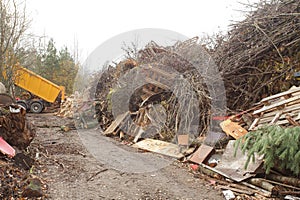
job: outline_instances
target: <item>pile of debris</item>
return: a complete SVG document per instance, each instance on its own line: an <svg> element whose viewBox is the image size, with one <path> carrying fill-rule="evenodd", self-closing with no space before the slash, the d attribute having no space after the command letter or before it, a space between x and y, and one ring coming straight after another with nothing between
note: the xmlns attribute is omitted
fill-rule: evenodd
<svg viewBox="0 0 300 200"><path fill-rule="evenodd" d="M27 121L26 120L26 110L22 107L18 105L5 102L8 99L10 99L10 97L4 94L1 94L0 98L0 102L2 102L2 105L0 105L0 137L1 137L11 145L15 146L19 149L22 150L26 148L30 143L33 139L35 135L35 130L31 123Z"/></svg>
<svg viewBox="0 0 300 200"><path fill-rule="evenodd" d="M61 103L60 108L55 114L57 116L62 117L73 118L74 110L74 106L75 102L74 95L69 96L71 97L67 97L65 101Z"/></svg>
<svg viewBox="0 0 300 200"><path fill-rule="evenodd" d="M208 45L213 47L209 50L220 70L224 79L227 96L235 98L228 98L227 106L232 110L245 110L264 97L284 91L285 91L293 85L293 76L294 72L300 71L300 59L299 55L300 49L300 21L299 14L300 6L298 0L288 0L284 1L278 0L270 1L266 0L262 0L257 4L251 3L248 8L252 10L247 13L245 20L232 24L231 29L226 36L219 35L214 43Z"/></svg>
<svg viewBox="0 0 300 200"><path fill-rule="evenodd" d="M136 60L132 59L127 59L119 63L115 68L110 66L99 74L100 78L95 89L95 97L97 101L95 107L98 120L102 129L105 130L105 134L120 134L122 138L124 132L136 141L141 137L154 138L166 141L170 141L175 138L177 141L176 134L185 135L190 132L193 139L206 133L209 125L209 116L211 103L208 94L207 87L199 71L190 63L181 56L179 52L196 47L198 47L197 38L191 39L174 45L169 47L162 47L153 42L149 43L144 49L140 51ZM193 126L198 128L194 131Z"/></svg>
<svg viewBox="0 0 300 200"><path fill-rule="evenodd" d="M42 197L44 192L43 191L44 185L39 178L33 176L30 171L34 161L30 156L25 153L25 149L28 147L35 136L35 129L31 123L26 120L26 112L24 108L13 103L13 99L9 95L1 93L0 96L0 164L0 198L3 199L29 198Z"/></svg>
<svg viewBox="0 0 300 200"><path fill-rule="evenodd" d="M300 96L300 88L294 87L287 91L290 86L294 84L292 76L300 67L299 13L300 5L296 0L276 1L263 1L256 5L257 9L249 14L245 20L236 24L226 37L219 39L213 49L206 47L218 65L218 69L224 80L225 87L222 91L221 85L216 85L220 80L217 71L208 71L213 69L211 62L201 64L208 55L198 53L202 47L195 38L166 47L160 46L152 41L135 55L120 62L114 67L110 65L97 74L90 90L90 97L96 99L90 109L95 108L96 116L104 135L118 137L137 148L162 154L191 163L191 168L210 176L209 180L218 187L225 189L226 195L252 199L260 199L272 197L285 197L289 199L294 199L300 195L299 180L300 153L298 154L300 143L297 131L289 126L299 126ZM285 137L296 138L290 153L296 157L294 165L280 165L283 169L277 169L275 159L269 156L271 143L277 144L280 150L272 155L278 156L280 161L292 161L284 147ZM291 132L293 137L285 134L276 141L268 140L275 131ZM219 98L226 92L228 110L222 106L223 110L214 108L214 104L221 105L224 99ZM225 117L222 112L229 111L237 114L230 117ZM79 112L79 117L84 128L87 123ZM236 147L235 139L242 149ZM216 90L212 94L212 84ZM200 66L200 70L196 68L195 63ZM255 158L255 162L250 162L251 158ZM257 150L258 143L262 149ZM226 119L219 125L217 122ZM264 129L267 125L271 130ZM256 140L256 136L263 137Z"/></svg>

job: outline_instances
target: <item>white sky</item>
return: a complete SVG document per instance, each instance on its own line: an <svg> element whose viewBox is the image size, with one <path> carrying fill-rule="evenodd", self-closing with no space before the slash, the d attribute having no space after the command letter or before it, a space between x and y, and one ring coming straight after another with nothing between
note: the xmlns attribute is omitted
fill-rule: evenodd
<svg viewBox="0 0 300 200"><path fill-rule="evenodd" d="M27 6L30 16L33 20L32 25L32 32L37 35L45 35L54 39L58 48L66 45L72 50L74 46L74 41L78 41L78 47L80 54L80 60L84 60L95 48L108 39L118 34L135 29L144 28L157 28L168 29L180 33L189 37L198 36L204 33L212 34L221 30L226 30L230 20L237 20L241 19L241 12L233 11L242 7L238 4L238 0L180 0L152 0L148 1L134 0L112 0L108 1L92 0L27 0ZM249 2L246 0L239 0L239 2Z"/></svg>

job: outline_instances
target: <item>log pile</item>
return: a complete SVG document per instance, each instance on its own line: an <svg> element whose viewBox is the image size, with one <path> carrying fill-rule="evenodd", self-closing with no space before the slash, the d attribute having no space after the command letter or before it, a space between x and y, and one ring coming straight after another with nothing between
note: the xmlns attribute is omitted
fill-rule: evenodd
<svg viewBox="0 0 300 200"><path fill-rule="evenodd" d="M62 103L61 104L60 109L54 114L57 116L62 117L73 118L74 112L74 104L75 98L74 100L74 95L70 95L72 96L66 98L66 100Z"/></svg>
<svg viewBox="0 0 300 200"><path fill-rule="evenodd" d="M232 24L231 29L226 36L218 36L214 44L210 44L214 47L209 49L224 78L225 86L228 99L227 106L232 110L243 110L247 109L264 97L284 91L293 86L293 73L300 70L300 19L299 15L300 9L300 5L298 0L288 0L284 1L278 0L271 1L263 0L259 2L261 3L248 5L253 11L248 12L245 20Z"/></svg>

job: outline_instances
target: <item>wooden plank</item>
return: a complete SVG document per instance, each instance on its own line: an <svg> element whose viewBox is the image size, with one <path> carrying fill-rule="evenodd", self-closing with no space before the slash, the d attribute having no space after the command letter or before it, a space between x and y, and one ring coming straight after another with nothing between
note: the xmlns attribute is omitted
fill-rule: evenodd
<svg viewBox="0 0 300 200"><path fill-rule="evenodd" d="M300 100L300 96L297 96L290 98L279 102L274 104L268 105L270 106L265 106L262 108L253 112L254 115L257 114L264 112L277 107L280 106L284 105L285 104L290 103L294 101Z"/></svg>
<svg viewBox="0 0 300 200"><path fill-rule="evenodd" d="M183 135L177 135L178 145L188 146L189 144L189 135L187 134Z"/></svg>
<svg viewBox="0 0 300 200"><path fill-rule="evenodd" d="M160 82L147 77L146 76L145 81L148 83L150 83L163 89L169 90L171 88L169 86L164 84Z"/></svg>
<svg viewBox="0 0 300 200"><path fill-rule="evenodd" d="M260 101L260 103L263 103L268 101L274 99L288 95L290 95L297 92L300 92L300 87L295 87L293 88L292 88L284 92L273 95L265 98Z"/></svg>
<svg viewBox="0 0 300 200"><path fill-rule="evenodd" d="M290 115L286 114L286 118L289 122L291 124L295 126L300 126L300 124L294 120L293 119Z"/></svg>
<svg viewBox="0 0 300 200"><path fill-rule="evenodd" d="M288 114L292 117L293 117L297 116L300 112L300 110L298 111L296 111L288 113L283 114L277 119L280 120L286 119L286 115ZM263 118L265 117L260 118L260 123L270 123L275 116L270 116L272 117Z"/></svg>
<svg viewBox="0 0 300 200"><path fill-rule="evenodd" d="M251 191L239 189L231 186L227 186L221 185L217 187L221 189L229 190L242 194L252 195L254 194L253 190L251 193Z"/></svg>
<svg viewBox="0 0 300 200"><path fill-rule="evenodd" d="M271 120L270 124L273 124L278 121L279 117L281 116L282 112L280 112L276 113L276 114L272 120Z"/></svg>
<svg viewBox="0 0 300 200"><path fill-rule="evenodd" d="M176 73L168 72L164 70L157 67L155 67L151 65L149 65L149 68L156 73L157 73L166 78L170 79L174 79L177 75Z"/></svg>
<svg viewBox="0 0 300 200"><path fill-rule="evenodd" d="M116 118L109 127L105 130L104 135L106 135L114 133L115 129L119 127L118 126L122 123L125 118L129 116L129 111L126 112L117 116Z"/></svg>
<svg viewBox="0 0 300 200"><path fill-rule="evenodd" d="M142 89L143 92L150 95L151 96L156 95L154 94L158 94L157 93L149 89L148 89L145 85Z"/></svg>
<svg viewBox="0 0 300 200"><path fill-rule="evenodd" d="M166 142L158 140L150 139L146 139L132 145L132 147L133 147L149 151L172 157L179 159L184 157L184 155L181 151L181 149L178 145L171 143Z"/></svg>
<svg viewBox="0 0 300 200"><path fill-rule="evenodd" d="M300 112L300 100L297 104L289 105L288 104L285 108L281 109L277 109L271 112L264 113L262 117L261 118L269 117L272 116L277 115L275 114L279 111L278 110L282 111L283 115L285 113L289 113L293 111L299 110Z"/></svg>
<svg viewBox="0 0 300 200"><path fill-rule="evenodd" d="M253 122L249 128L249 130L254 130L254 129L257 125L260 120L260 118L256 118Z"/></svg>
<svg viewBox="0 0 300 200"><path fill-rule="evenodd" d="M275 123L277 125L284 125L289 124L289 121L287 120L280 120ZM263 124L259 124L256 128L258 128L262 127L266 125L268 125L268 123L261 123ZM295 121L296 121L300 120L300 116L299 115L293 118L291 118Z"/></svg>
<svg viewBox="0 0 300 200"><path fill-rule="evenodd" d="M138 129L137 134L136 134L134 139L133 142L136 143L142 135L144 132L144 130L142 128L138 127ZM133 131L136 132L136 129Z"/></svg>
<svg viewBox="0 0 300 200"><path fill-rule="evenodd" d="M211 155L214 150L214 148L210 146L203 144L202 144L192 156L189 160L192 162L199 164L204 162L207 158L210 154Z"/></svg>
<svg viewBox="0 0 300 200"><path fill-rule="evenodd" d="M227 135L231 135L233 138L237 139L243 136L249 132L238 124L239 123L233 122L229 119L226 120L220 123L220 125L222 129Z"/></svg>

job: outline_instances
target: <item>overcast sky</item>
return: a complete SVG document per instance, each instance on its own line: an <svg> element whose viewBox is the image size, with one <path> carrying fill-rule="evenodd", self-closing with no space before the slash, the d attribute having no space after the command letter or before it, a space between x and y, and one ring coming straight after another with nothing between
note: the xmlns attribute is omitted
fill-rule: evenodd
<svg viewBox="0 0 300 200"><path fill-rule="evenodd" d="M210 34L217 32L226 30L231 20L241 20L241 12L234 11L244 8L237 2L249 2L246 0L187 0L153 0L149 1L133 0L112 0L108 1L90 0L27 0L27 6L30 16L33 20L32 25L32 32L37 35L45 35L54 39L58 47L65 45L72 49L74 46L74 41L78 43L78 47L80 51L80 59L83 60L99 45L110 38L118 34L135 29L146 28L159 28L171 30L182 34L188 37L198 36L204 33Z"/></svg>

